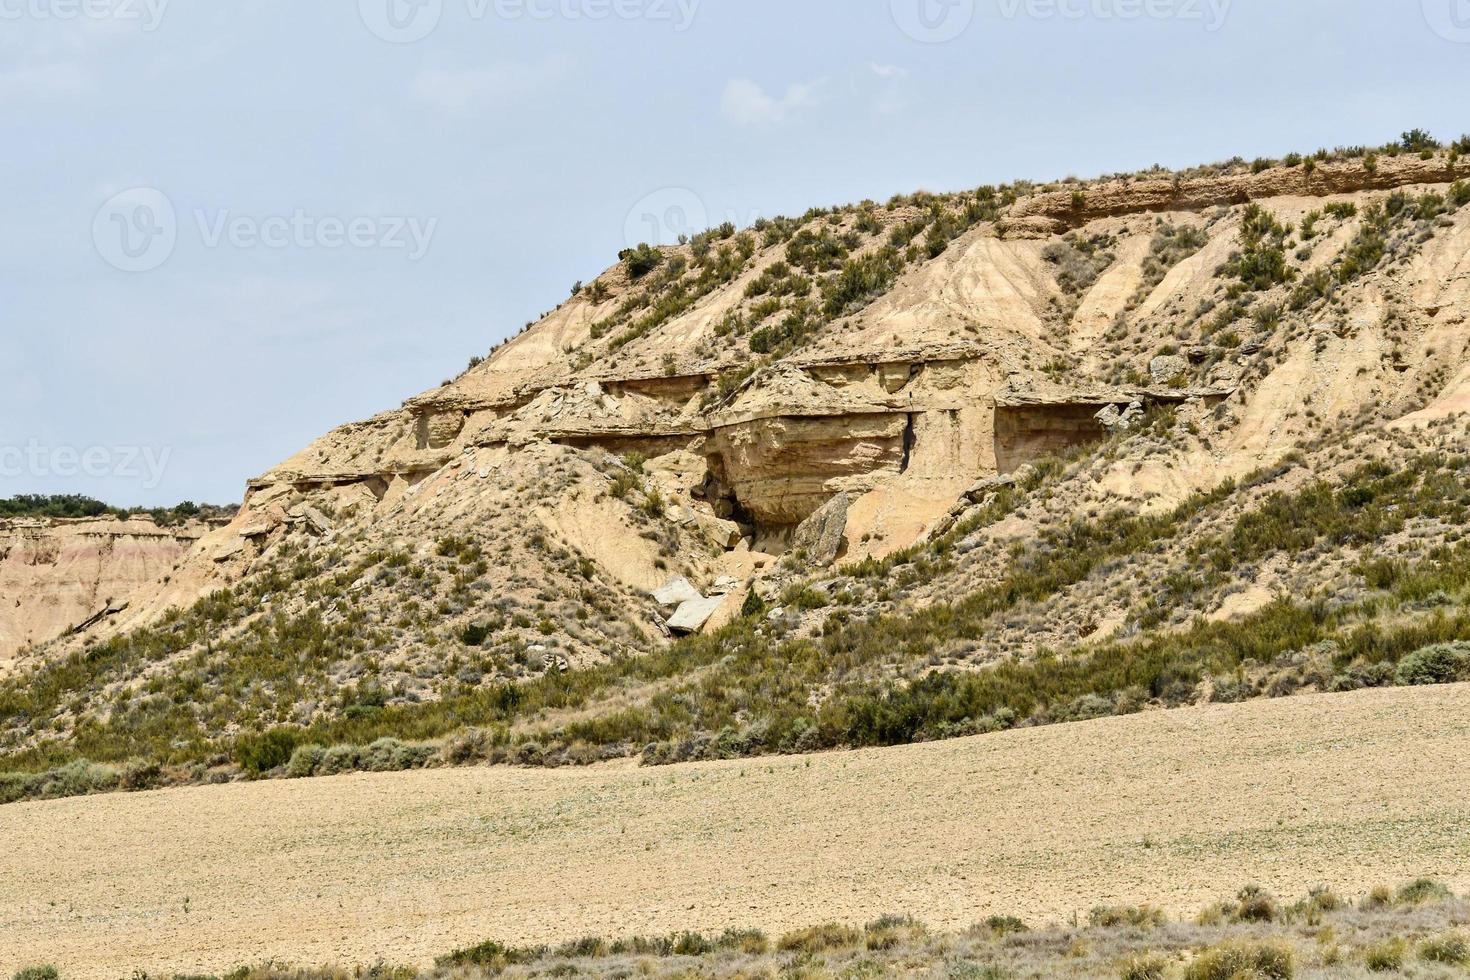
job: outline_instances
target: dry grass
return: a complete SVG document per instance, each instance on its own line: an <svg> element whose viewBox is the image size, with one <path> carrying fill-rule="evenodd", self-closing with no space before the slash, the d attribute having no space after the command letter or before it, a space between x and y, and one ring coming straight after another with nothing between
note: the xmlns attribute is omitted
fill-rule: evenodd
<svg viewBox="0 0 1470 980"><path fill-rule="evenodd" d="M1470 958L1470 940L1456 928L1470 917L1470 904L1450 896L1422 904L1361 910L1345 904L1323 913L1314 895L1287 907L1272 923L1186 923L1149 919L1145 927L1119 928L1115 925L1055 926L1033 931L1013 924L980 923L956 932L935 932L907 916L886 916L860 926L831 923L797 930L774 939L759 930L728 929L720 934L676 933L663 936L621 938L584 937L555 946L513 947L490 940L440 957L433 968L420 969L383 964L304 969L272 964L233 971L227 980L465 980L573 976L616 978L804 978L933 977L993 980L1114 977L1123 980L1296 980L1300 978L1364 978L1388 974L1427 978L1459 977ZM44 967L18 973L15 980L59 980Z"/></svg>

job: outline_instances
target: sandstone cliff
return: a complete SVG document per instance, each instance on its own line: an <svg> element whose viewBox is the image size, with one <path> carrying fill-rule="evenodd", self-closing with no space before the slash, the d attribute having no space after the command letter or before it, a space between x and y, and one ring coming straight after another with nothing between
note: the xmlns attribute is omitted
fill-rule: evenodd
<svg viewBox="0 0 1470 980"><path fill-rule="evenodd" d="M70 520L30 519L0 520L0 673L22 648L54 639L73 629L122 614L138 595L160 589L177 565L209 528L200 522L162 528L145 515L126 520L107 517Z"/></svg>

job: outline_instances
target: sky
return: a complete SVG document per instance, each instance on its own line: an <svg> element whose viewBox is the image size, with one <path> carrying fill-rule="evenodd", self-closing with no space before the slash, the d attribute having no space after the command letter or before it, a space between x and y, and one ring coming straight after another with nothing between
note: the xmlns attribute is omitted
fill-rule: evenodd
<svg viewBox="0 0 1470 980"><path fill-rule="evenodd" d="M340 423L368 417L443 381L613 263L620 248L704 227L924 189L941 192L1022 178L1042 180L1389 141L1413 126L1450 139L1470 130L1470 0L0 0L0 493L85 493L122 506L239 502L245 483Z"/></svg>

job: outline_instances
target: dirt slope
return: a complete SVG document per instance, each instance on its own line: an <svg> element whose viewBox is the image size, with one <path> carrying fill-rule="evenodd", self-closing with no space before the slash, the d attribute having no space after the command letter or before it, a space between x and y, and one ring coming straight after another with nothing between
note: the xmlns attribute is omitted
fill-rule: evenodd
<svg viewBox="0 0 1470 980"><path fill-rule="evenodd" d="M891 750L642 770L622 767L575 771L455 770L234 785L17 805L0 809L0 840L29 842L0 861L0 974L23 961L52 961L72 980L124 976L137 967L153 972L221 970L246 962L429 961L436 953L489 937L523 942L751 925L774 931L834 918L861 920L889 911L911 912L938 926L962 926L991 913L1014 913L1040 924L1104 902L1156 901L1176 913L1190 912L1251 879L1287 895L1324 881L1349 892L1418 875L1435 875L1461 890L1470 883L1470 772L1461 763L1470 745L1470 685L1311 697L1141 715Z"/></svg>

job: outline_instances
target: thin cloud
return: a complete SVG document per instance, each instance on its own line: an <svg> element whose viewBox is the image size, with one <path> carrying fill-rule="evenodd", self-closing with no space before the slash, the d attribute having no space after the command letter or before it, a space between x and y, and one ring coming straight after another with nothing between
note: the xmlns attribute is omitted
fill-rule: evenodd
<svg viewBox="0 0 1470 980"><path fill-rule="evenodd" d="M757 82L743 78L729 80L724 90L721 101L722 113L729 122L741 126L775 125L785 123L799 113L818 105L824 80L791 84L780 98L767 93Z"/></svg>

